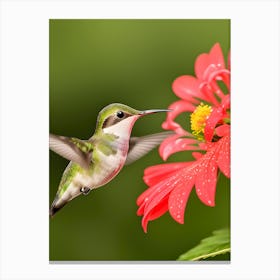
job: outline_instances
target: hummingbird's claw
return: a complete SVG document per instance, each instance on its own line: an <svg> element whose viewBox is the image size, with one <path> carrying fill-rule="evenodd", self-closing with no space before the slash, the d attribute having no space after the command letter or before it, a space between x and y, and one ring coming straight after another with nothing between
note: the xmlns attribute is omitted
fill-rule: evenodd
<svg viewBox="0 0 280 280"><path fill-rule="evenodd" d="M84 194L82 195L88 195L91 190L89 187L83 187L79 190Z"/></svg>

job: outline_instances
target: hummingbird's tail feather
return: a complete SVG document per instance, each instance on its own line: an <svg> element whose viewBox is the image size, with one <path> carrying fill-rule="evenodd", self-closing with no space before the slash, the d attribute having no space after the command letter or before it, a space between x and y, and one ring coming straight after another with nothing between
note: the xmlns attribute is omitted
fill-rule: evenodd
<svg viewBox="0 0 280 280"><path fill-rule="evenodd" d="M50 208L49 214L52 218L58 210L62 208L57 208L53 206Z"/></svg>
<svg viewBox="0 0 280 280"><path fill-rule="evenodd" d="M49 211L49 215L52 217L61 209L67 204L67 201L63 200L58 197L58 196L57 194L51 206Z"/></svg>

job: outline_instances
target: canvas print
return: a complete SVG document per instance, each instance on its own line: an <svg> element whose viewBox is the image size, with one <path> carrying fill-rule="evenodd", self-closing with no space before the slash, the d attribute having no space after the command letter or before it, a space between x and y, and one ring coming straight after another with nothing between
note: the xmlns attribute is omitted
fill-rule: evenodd
<svg viewBox="0 0 280 280"><path fill-rule="evenodd" d="M49 261L56 263L63 261L185 261L230 261L230 53L230 20L225 19L139 20L104 20L50 19L49 24L49 56L50 120L49 143L50 154L49 229Z"/></svg>

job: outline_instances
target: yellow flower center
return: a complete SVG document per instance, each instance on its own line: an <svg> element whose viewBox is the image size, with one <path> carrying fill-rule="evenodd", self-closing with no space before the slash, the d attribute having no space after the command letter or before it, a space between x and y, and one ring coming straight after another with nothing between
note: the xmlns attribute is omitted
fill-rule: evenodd
<svg viewBox="0 0 280 280"><path fill-rule="evenodd" d="M199 104L191 115L191 128L193 135L195 135L199 141L204 139L204 130L206 123L207 118L208 118L212 111L212 107L211 106L200 103L200 106Z"/></svg>

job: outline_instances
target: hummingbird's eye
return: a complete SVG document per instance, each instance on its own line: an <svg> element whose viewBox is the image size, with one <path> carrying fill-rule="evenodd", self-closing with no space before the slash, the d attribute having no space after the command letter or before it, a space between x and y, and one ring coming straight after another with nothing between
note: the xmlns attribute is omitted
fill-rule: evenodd
<svg viewBox="0 0 280 280"><path fill-rule="evenodd" d="M125 114L123 113L125 112L120 111L119 110L116 114L118 118L123 118Z"/></svg>

